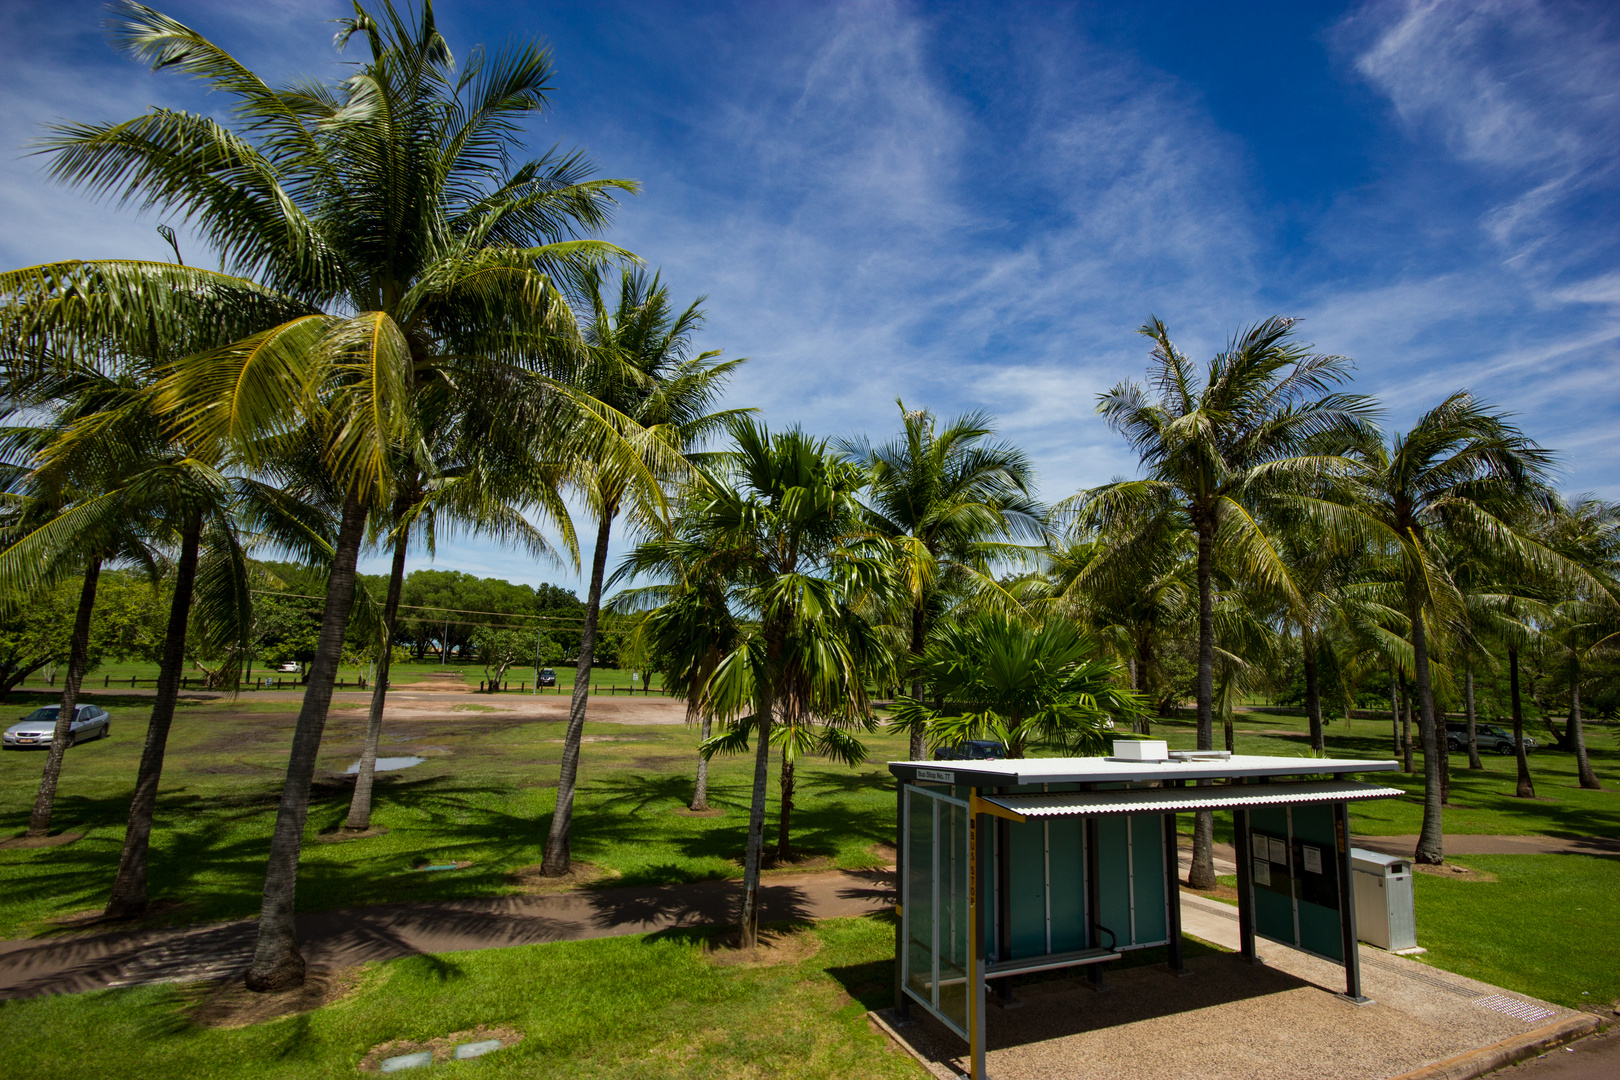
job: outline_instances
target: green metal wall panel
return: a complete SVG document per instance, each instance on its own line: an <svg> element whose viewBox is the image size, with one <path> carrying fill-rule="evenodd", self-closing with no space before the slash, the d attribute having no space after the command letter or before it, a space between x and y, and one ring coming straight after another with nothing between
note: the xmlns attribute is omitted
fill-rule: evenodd
<svg viewBox="0 0 1620 1080"><path fill-rule="evenodd" d="M1131 829L1135 927L1132 944L1164 941L1168 932L1167 926L1163 830L1165 821L1161 814L1131 815Z"/></svg>
<svg viewBox="0 0 1620 1080"><path fill-rule="evenodd" d="M1296 895L1299 901L1299 947L1339 962L1343 961L1343 932L1340 924L1337 851L1334 807L1330 804L1294 806L1292 812L1293 843Z"/></svg>
<svg viewBox="0 0 1620 1080"><path fill-rule="evenodd" d="M1011 939L1011 958L1018 959L1047 953L1046 929L1045 832L1042 822L1008 822L1009 855L1011 859L1009 870L1010 895L1008 899Z"/></svg>
<svg viewBox="0 0 1620 1080"><path fill-rule="evenodd" d="M1128 829L1124 815L1099 816L1096 825L1098 852L1097 865L1099 877L1099 924L1112 934L1103 932L1100 943L1105 946L1124 947L1131 943L1129 855Z"/></svg>
<svg viewBox="0 0 1620 1080"><path fill-rule="evenodd" d="M1086 921L1084 876L1083 823L1078 817L1049 819L1052 934L1052 950L1058 953L1086 948Z"/></svg>

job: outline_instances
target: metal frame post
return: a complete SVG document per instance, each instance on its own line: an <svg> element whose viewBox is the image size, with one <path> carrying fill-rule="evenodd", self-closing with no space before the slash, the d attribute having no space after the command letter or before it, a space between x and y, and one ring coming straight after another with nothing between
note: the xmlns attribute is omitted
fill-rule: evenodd
<svg viewBox="0 0 1620 1080"><path fill-rule="evenodd" d="M1171 813L1163 814L1164 840L1166 867L1167 933L1168 941L1168 967L1173 974L1182 975L1189 973L1185 966L1180 905L1179 854L1176 814Z"/></svg>
<svg viewBox="0 0 1620 1080"><path fill-rule="evenodd" d="M1239 901L1240 949L1241 958L1250 963L1260 963L1256 950L1253 886L1252 846L1248 810L1234 807L1234 837L1236 853Z"/></svg>
<svg viewBox="0 0 1620 1080"><path fill-rule="evenodd" d="M1362 994L1359 964L1359 941L1353 887L1353 863L1351 853L1348 813L1348 802L1335 803L1335 827L1337 854L1339 861L1339 888L1340 916L1346 972L1346 998L1357 1004L1365 1004L1371 1001Z"/></svg>
<svg viewBox="0 0 1620 1080"><path fill-rule="evenodd" d="M995 861L996 885L994 896L996 919L996 960L1011 959L1011 866L1010 821L998 816L995 820ZM1013 1002L1013 978L999 979L995 988L998 1000L1005 1007ZM997 788L997 794L1005 793L1006 788Z"/></svg>
<svg viewBox="0 0 1620 1080"><path fill-rule="evenodd" d="M970 1080L987 1080L985 1068L985 922L981 891L984 869L980 830L981 822L980 798L976 789L970 789L968 822L969 874L969 948L966 996L968 1015Z"/></svg>
<svg viewBox="0 0 1620 1080"><path fill-rule="evenodd" d="M1086 904L1087 948L1100 948L1100 893L1097 824L1095 815L1086 815L1083 831L1085 848L1084 859L1086 882ZM1087 970L1090 983L1094 989L1100 989L1103 984L1102 964L1090 964Z"/></svg>
<svg viewBox="0 0 1620 1080"><path fill-rule="evenodd" d="M908 782L899 777L897 787L895 905L894 1009L898 1018L908 1021L911 1017L910 1001L905 991L905 951L908 947L904 908L907 881L906 850L908 838L906 805Z"/></svg>

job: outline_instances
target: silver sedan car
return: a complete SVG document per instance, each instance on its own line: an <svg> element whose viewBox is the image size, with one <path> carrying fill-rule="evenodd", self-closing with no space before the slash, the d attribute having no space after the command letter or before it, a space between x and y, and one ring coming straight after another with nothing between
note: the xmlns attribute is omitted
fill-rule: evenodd
<svg viewBox="0 0 1620 1080"><path fill-rule="evenodd" d="M47 748L52 745L55 727L60 707L53 705L39 708L6 730L0 740L4 750L18 750L30 748ZM74 719L70 726L69 747L87 740L110 737L110 716L107 711L91 704L81 704L76 706Z"/></svg>

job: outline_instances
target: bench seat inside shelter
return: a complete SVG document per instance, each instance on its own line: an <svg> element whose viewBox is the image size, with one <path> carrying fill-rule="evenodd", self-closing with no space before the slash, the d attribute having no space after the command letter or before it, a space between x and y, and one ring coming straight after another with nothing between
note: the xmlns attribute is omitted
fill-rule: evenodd
<svg viewBox="0 0 1620 1080"><path fill-rule="evenodd" d="M1346 996L1360 1001L1346 805L1351 801L1399 795L1401 790L1349 778L1397 768L1397 762L1204 754L1160 761L1072 758L889 763L898 786L896 1001L901 1014L920 1006L969 1042L974 1077L983 1077L983 1004L992 983L1006 994L1012 975L1085 967L1098 982L1107 963L1132 950L1166 946L1172 972L1183 970L1175 814L1200 810L1231 810L1238 842L1240 921L1245 957L1253 959L1256 932L1347 966Z"/></svg>

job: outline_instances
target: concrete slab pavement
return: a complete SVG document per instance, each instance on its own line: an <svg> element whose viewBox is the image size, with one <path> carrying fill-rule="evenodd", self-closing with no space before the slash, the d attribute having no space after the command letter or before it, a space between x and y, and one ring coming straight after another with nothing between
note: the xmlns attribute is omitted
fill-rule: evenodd
<svg viewBox="0 0 1620 1080"><path fill-rule="evenodd" d="M1445 1064L1483 1048L1555 1035L1561 1039L1596 1026L1597 1017L1518 995L1365 946L1361 950L1363 991L1374 1003L1357 1006L1338 996L1344 989L1343 967L1264 940L1257 947L1264 964L1250 965L1231 953L1190 959L1192 977L1176 978L1161 968L1141 967L1108 974L1104 994L1088 988L1084 976L1033 983L1015 991L1021 1008L987 1012L988 1070L995 1080L1078 1080L1170 1074L1186 1080L1237 1080L1264 1075L1270 1080L1360 1080L1394 1077L1443 1064L1427 1080L1479 1075ZM918 1009L919 1019L897 1032L938 1077L959 1077L966 1064L964 1042ZM1183 894L1183 932L1229 949L1238 948L1237 909L1196 895Z"/></svg>

